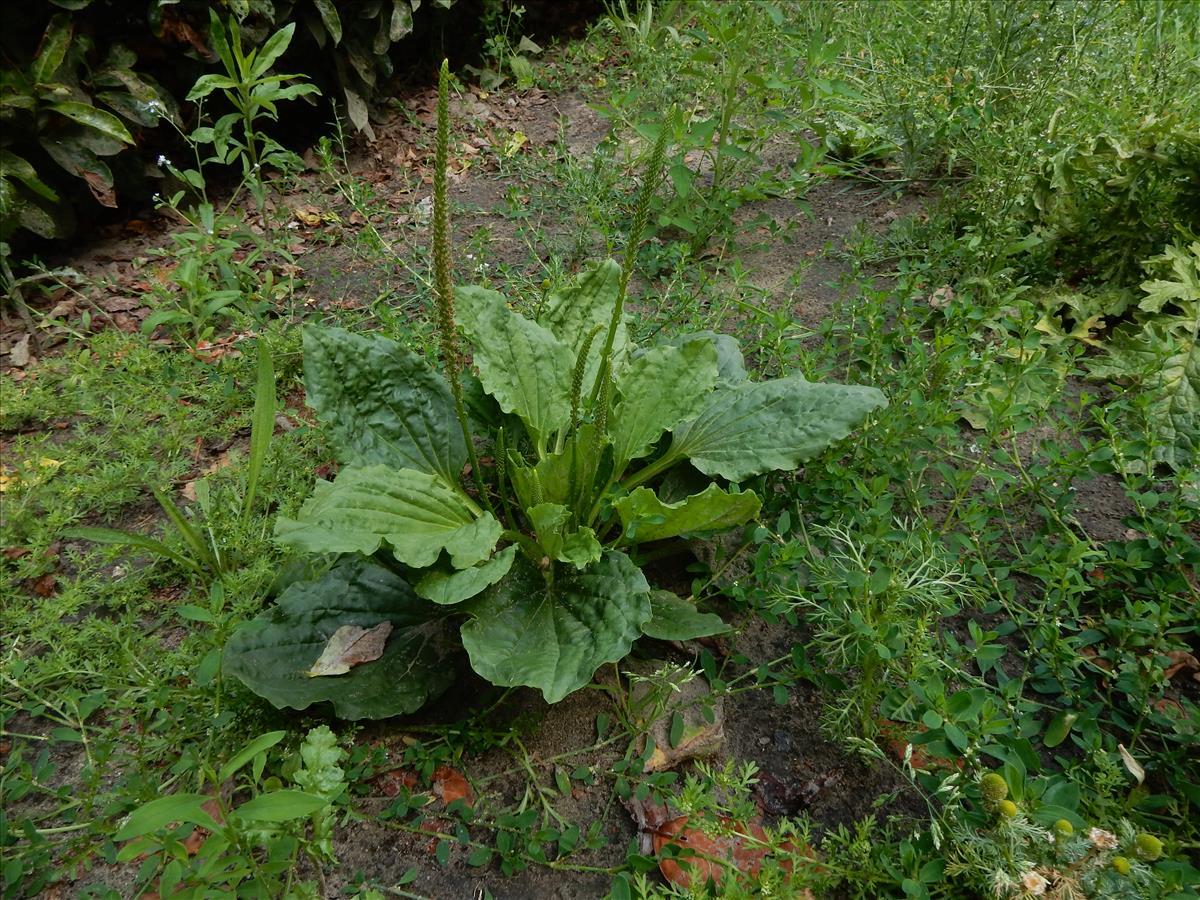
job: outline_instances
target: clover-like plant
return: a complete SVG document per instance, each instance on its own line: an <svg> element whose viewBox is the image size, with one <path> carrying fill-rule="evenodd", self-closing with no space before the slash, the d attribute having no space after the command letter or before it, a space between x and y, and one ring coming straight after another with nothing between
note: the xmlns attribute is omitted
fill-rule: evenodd
<svg viewBox="0 0 1200 900"><path fill-rule="evenodd" d="M552 293L533 319L512 310L501 293L477 287L452 287L445 174L448 141L447 68L442 63L434 189L433 252L443 375L432 371L420 357L388 339L331 328L308 328L304 335L306 391L342 466L333 482L320 481L295 519L279 518L275 534L282 545L332 561L318 577L289 586L276 605L234 636L225 652L225 670L277 705L301 708L326 699L345 718L380 717L414 711L447 686L453 676L452 656L463 646L475 671L495 685L537 687L551 703L587 684L601 665L623 659L638 636L683 640L724 631L725 623L670 592L653 590L630 554L638 545L729 530L756 517L761 500L737 484L772 470L790 470L837 441L887 401L876 388L807 381L799 375L764 382L750 379L734 339L704 331L638 347L630 340L623 304L651 200L662 172L663 140L656 144L641 186L623 266L609 260L592 264L563 289ZM471 365L465 366L460 331L469 346Z"/></svg>

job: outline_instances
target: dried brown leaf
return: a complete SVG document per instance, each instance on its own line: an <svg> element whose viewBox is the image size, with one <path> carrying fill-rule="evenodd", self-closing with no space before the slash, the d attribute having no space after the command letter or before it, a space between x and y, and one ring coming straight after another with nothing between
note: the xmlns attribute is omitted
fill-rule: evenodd
<svg viewBox="0 0 1200 900"><path fill-rule="evenodd" d="M382 622L369 629L349 624L339 627L330 638L319 658L305 674L311 677L320 677L347 674L354 666L379 659L383 652L386 641L392 630L391 622Z"/></svg>

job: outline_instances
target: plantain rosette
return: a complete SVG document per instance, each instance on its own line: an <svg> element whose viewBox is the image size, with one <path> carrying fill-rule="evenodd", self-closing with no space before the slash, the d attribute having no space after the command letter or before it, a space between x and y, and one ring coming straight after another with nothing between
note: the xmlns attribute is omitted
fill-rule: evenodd
<svg viewBox="0 0 1200 900"><path fill-rule="evenodd" d="M550 296L536 320L513 311L500 293L470 286L456 290L456 322L470 341L474 370L464 375L471 425L494 462L486 500L467 490L463 472L469 456L450 388L419 356L387 338L330 328L306 328L304 338L306 392L342 467L333 482L320 481L295 519L279 518L275 537L289 549L339 560L324 576L289 587L273 607L236 634L225 651L225 670L279 707L330 701L348 719L412 712L446 688L460 646L476 672L495 685L534 687L551 703L587 684L601 665L622 659L641 635L679 641L727 630L721 619L666 591L653 591L630 554L639 544L713 534L741 526L758 515L760 499L737 484L769 471L791 470L839 440L887 401L876 388L806 381L798 375L763 382L749 379L735 340L705 332L636 348L622 320L614 330L607 383L596 336L611 320L621 269L607 260L590 267L563 290ZM311 678L305 674L337 627L372 627L386 620L393 628L382 656L338 676ZM706 483L687 496L668 496L657 486L666 472L684 462Z"/></svg>

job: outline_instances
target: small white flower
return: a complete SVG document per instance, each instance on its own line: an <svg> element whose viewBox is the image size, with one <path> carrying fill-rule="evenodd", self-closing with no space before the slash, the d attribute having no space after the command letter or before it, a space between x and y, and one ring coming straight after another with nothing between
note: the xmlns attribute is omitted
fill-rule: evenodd
<svg viewBox="0 0 1200 900"><path fill-rule="evenodd" d="M1099 828L1092 828L1088 833L1088 838L1094 847L1101 850L1108 850L1116 848L1118 842L1116 836L1112 833Z"/></svg>
<svg viewBox="0 0 1200 900"><path fill-rule="evenodd" d="M166 108L158 99L149 101L146 107L148 112L157 116L164 116L166 113Z"/></svg>
<svg viewBox="0 0 1200 900"><path fill-rule="evenodd" d="M1036 871L1030 871L1020 874L1020 882L1025 893L1031 896L1038 896L1043 895L1049 885L1048 880Z"/></svg>
<svg viewBox="0 0 1200 900"><path fill-rule="evenodd" d="M160 193L155 193L152 198L153 202L158 203L164 202Z"/></svg>
<svg viewBox="0 0 1200 900"><path fill-rule="evenodd" d="M156 164L160 167L166 166L170 166L171 164L170 160L164 155L160 154L157 159L157 163Z"/></svg>

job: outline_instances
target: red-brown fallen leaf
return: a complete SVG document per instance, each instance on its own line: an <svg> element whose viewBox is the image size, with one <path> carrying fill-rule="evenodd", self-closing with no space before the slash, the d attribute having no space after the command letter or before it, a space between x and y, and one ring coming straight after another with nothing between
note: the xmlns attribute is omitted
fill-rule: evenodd
<svg viewBox="0 0 1200 900"><path fill-rule="evenodd" d="M654 834L653 845L655 853L659 858L659 868L665 878L673 884L686 888L705 885L710 879L716 884L721 884L727 865L731 865L738 871L751 877L758 873L766 854L765 846L747 846L746 838L738 834L711 836L698 829L688 827L688 817L677 817L663 824ZM766 836L761 826L752 824L739 829L758 843L765 843ZM663 851L668 845L690 851L678 859L662 858Z"/></svg>
<svg viewBox="0 0 1200 900"><path fill-rule="evenodd" d="M1091 664L1107 672L1112 672L1114 667L1112 662L1106 659L1099 657L1096 650L1091 647L1085 647L1080 650L1080 654L1086 658Z"/></svg>
<svg viewBox="0 0 1200 900"><path fill-rule="evenodd" d="M438 767L433 774L433 792L444 804L448 805L456 800L463 799L469 807L474 803L474 794L472 788L463 775L453 768L444 765Z"/></svg>
<svg viewBox="0 0 1200 900"><path fill-rule="evenodd" d="M903 762L908 751L908 746L912 744L910 763L914 769L930 771L940 769L963 769L965 764L962 758L946 758L932 755L920 745L912 743L912 736L926 732L928 728L922 724L914 725L883 719L879 721L881 739L885 741L888 750L898 761Z"/></svg>
<svg viewBox="0 0 1200 900"><path fill-rule="evenodd" d="M15 560L28 555L32 552L28 547L8 547L3 549L2 554L6 560Z"/></svg>
<svg viewBox="0 0 1200 900"><path fill-rule="evenodd" d="M32 584L32 590L37 596L45 598L54 595L57 591L57 576L51 572L34 580Z"/></svg>
<svg viewBox="0 0 1200 900"><path fill-rule="evenodd" d="M395 769L383 773L371 779L371 783L386 797L398 797L402 789L411 792L415 790L418 780L417 775L409 770Z"/></svg>
<svg viewBox="0 0 1200 900"><path fill-rule="evenodd" d="M769 853L766 832L757 822L741 823L725 818L720 821L729 833L713 836L699 829L688 827L688 818L681 816L664 823L653 833L653 850L659 858L659 869L669 882L684 888L703 885L710 880L718 886L730 870L751 878L759 873ZM789 856L780 861L781 868L790 873L794 870L791 855L801 854L815 860L815 852L809 846L799 847L786 840L779 848ZM664 859L661 854L668 845L691 851L687 855ZM812 894L806 889L802 889L793 897L811 900Z"/></svg>
<svg viewBox="0 0 1200 900"><path fill-rule="evenodd" d="M206 828L196 827L182 843L189 856L195 855L203 845L210 833ZM201 808L206 812L218 823L223 824L223 818L219 804L216 797L205 802Z"/></svg>
<svg viewBox="0 0 1200 900"><path fill-rule="evenodd" d="M143 308L145 308L145 304L139 299L124 297L112 297L102 300L99 305L108 313L129 312Z"/></svg>
<svg viewBox="0 0 1200 900"><path fill-rule="evenodd" d="M1200 660L1190 653L1180 650L1167 652L1166 656L1171 660L1171 664L1164 672L1164 677L1169 680L1177 673L1184 670L1191 671L1196 670L1200 671Z"/></svg>
<svg viewBox="0 0 1200 900"><path fill-rule="evenodd" d="M84 171L77 173L83 175L85 181L95 200L103 206L110 208L117 208L117 200L115 191L111 185L107 183L103 176L99 173L90 171Z"/></svg>
<svg viewBox="0 0 1200 900"><path fill-rule="evenodd" d="M1153 708L1162 714L1171 718L1182 720L1187 718L1187 713L1183 706L1173 699L1165 698L1161 698L1153 703Z"/></svg>

